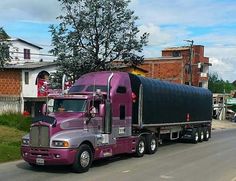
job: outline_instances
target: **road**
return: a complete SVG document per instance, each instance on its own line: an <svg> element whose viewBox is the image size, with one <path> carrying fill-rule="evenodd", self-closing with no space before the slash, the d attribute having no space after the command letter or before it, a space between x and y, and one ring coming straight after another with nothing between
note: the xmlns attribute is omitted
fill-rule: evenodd
<svg viewBox="0 0 236 181"><path fill-rule="evenodd" d="M167 145L160 146L158 152L153 155L146 155L142 158L137 158L125 155L116 157L109 160L97 161L93 164L89 172L81 174L72 173L69 167L61 167L31 168L28 164L21 160L19 161L0 164L0 180L3 181L66 181L111 181L159 181L236 181L236 129L229 129L231 130L215 131L212 133L212 137L209 141L196 144L184 143L170 143Z"/></svg>

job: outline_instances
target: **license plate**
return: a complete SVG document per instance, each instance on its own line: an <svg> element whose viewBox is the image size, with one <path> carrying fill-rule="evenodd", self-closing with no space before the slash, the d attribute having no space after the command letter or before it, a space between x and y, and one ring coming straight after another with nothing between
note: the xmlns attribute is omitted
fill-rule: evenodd
<svg viewBox="0 0 236 181"><path fill-rule="evenodd" d="M40 158L36 158L36 164L39 165L44 165L44 159Z"/></svg>

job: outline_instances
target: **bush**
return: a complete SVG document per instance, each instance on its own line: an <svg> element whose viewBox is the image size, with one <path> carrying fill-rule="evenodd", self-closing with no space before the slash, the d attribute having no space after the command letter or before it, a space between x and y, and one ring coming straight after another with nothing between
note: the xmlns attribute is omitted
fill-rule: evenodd
<svg viewBox="0 0 236 181"><path fill-rule="evenodd" d="M1 115L0 116L0 125L3 125L19 129L20 130L27 132L29 132L31 121L31 117L26 117L19 113L5 113Z"/></svg>
<svg viewBox="0 0 236 181"><path fill-rule="evenodd" d="M4 126L0 125L0 163L10 161L17 160L21 158L20 151L21 139L26 133L27 132L21 131L15 128L11 128L8 126Z"/></svg>

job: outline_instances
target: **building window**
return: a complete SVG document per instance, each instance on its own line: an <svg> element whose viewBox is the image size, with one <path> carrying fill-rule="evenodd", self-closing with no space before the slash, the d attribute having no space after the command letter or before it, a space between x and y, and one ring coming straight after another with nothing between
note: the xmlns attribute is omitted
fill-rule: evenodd
<svg viewBox="0 0 236 181"><path fill-rule="evenodd" d="M25 84L29 84L29 72L25 72L24 76L25 80Z"/></svg>
<svg viewBox="0 0 236 181"><path fill-rule="evenodd" d="M120 120L125 120L125 106L124 105L120 105Z"/></svg>
<svg viewBox="0 0 236 181"><path fill-rule="evenodd" d="M189 82L185 82L185 85L190 85Z"/></svg>
<svg viewBox="0 0 236 181"><path fill-rule="evenodd" d="M24 59L30 59L30 49L24 49Z"/></svg>
<svg viewBox="0 0 236 181"><path fill-rule="evenodd" d="M204 72L204 68L203 65L201 65L200 70L200 72Z"/></svg>
<svg viewBox="0 0 236 181"><path fill-rule="evenodd" d="M202 87L203 86L202 82L199 82L199 87Z"/></svg>
<svg viewBox="0 0 236 181"><path fill-rule="evenodd" d="M181 57L181 55L180 51L173 51L172 54L173 57Z"/></svg>

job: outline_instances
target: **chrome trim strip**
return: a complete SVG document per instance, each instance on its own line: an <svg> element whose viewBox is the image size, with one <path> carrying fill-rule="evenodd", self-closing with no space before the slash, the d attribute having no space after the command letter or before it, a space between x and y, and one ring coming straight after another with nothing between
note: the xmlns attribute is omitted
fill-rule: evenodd
<svg viewBox="0 0 236 181"><path fill-rule="evenodd" d="M182 125L192 124L205 123L210 123L213 121L209 120L207 121L197 121L187 122L175 123L171 123L157 124L143 124L142 127L146 127L161 126L167 126ZM141 125L133 124L133 126L135 126L139 127Z"/></svg>

